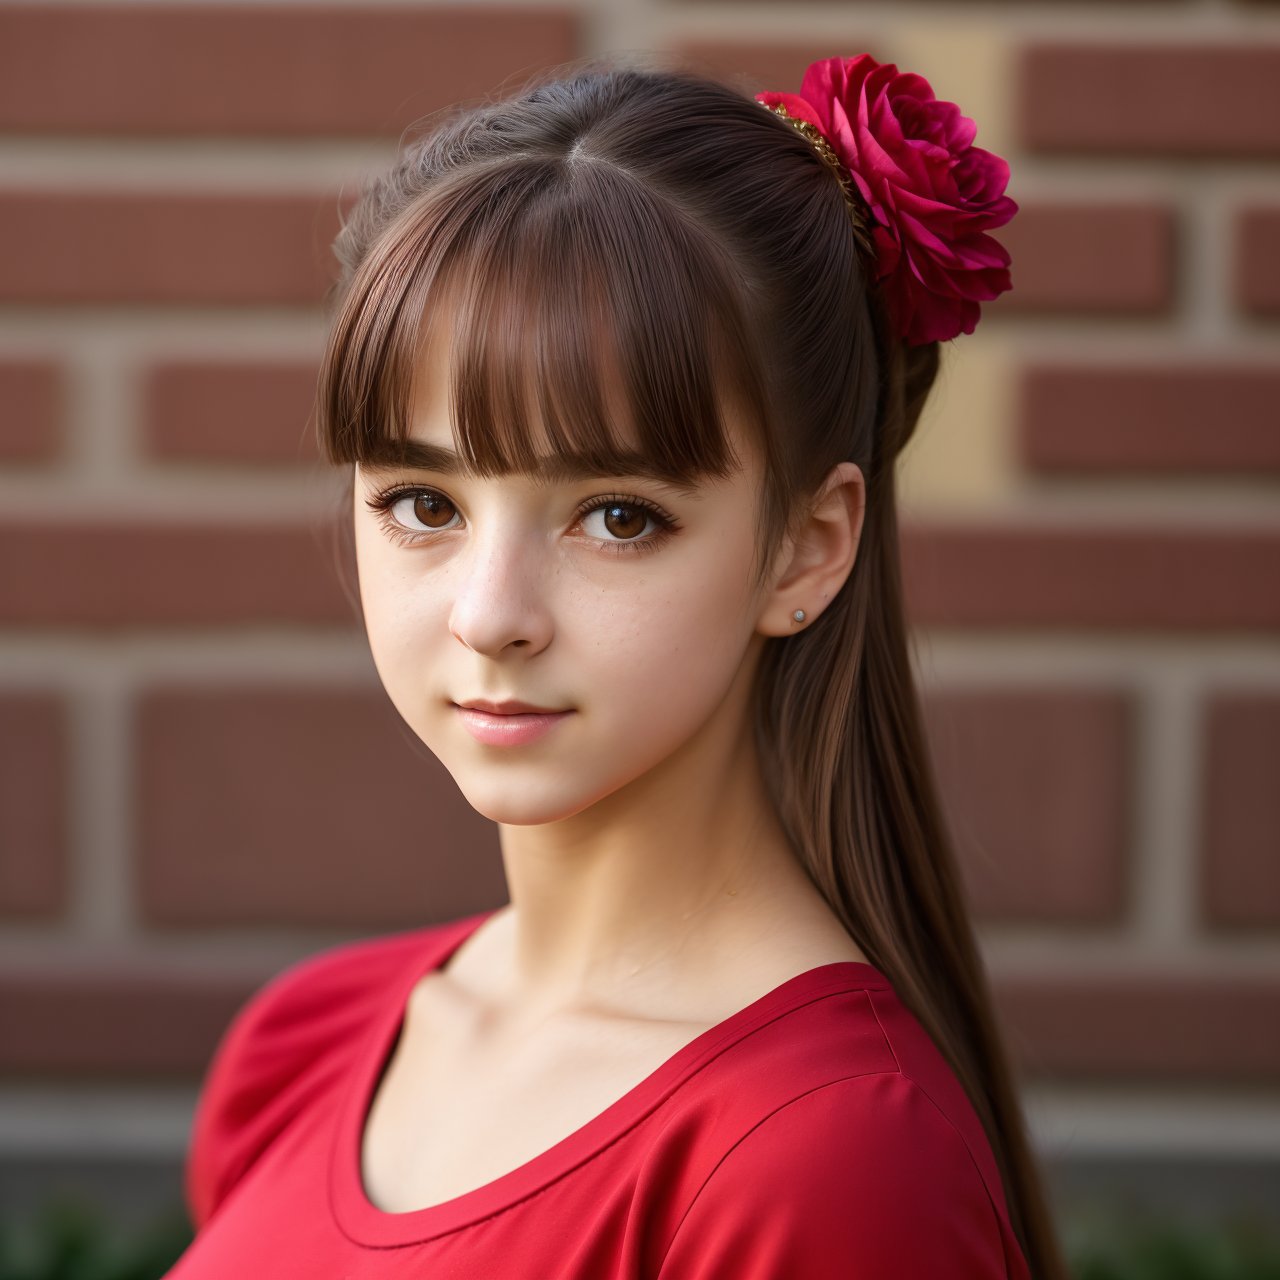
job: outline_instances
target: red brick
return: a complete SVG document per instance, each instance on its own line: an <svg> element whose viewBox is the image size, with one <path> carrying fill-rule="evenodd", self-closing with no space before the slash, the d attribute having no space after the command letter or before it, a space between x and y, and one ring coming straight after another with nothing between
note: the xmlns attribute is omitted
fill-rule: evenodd
<svg viewBox="0 0 1280 1280"><path fill-rule="evenodd" d="M1280 986L1276 979L1154 975L1031 977L995 974L992 984L997 1014L1020 1074L1031 1081L1136 1084L1269 1086L1280 1073L1280 1021L1274 1017ZM101 960L47 971L0 973L0 1074L7 1078L198 1078L206 1068L216 1042L237 1009L268 975L253 980L210 972L186 973Z"/></svg>
<svg viewBox="0 0 1280 1280"><path fill-rule="evenodd" d="M1177 1085L1207 1083L1273 1086L1280 1073L1280 979L1272 976L1235 977L1154 973L1131 975L998 976L993 984L1002 1027L1024 1075L1034 1079Z"/></svg>
<svg viewBox="0 0 1280 1280"><path fill-rule="evenodd" d="M1243 529L1128 526L961 523L937 523L904 528L904 573L909 617L915 624L929 627L1181 631L1274 631L1280 627L1280 534L1271 526Z"/></svg>
<svg viewBox="0 0 1280 1280"><path fill-rule="evenodd" d="M1276 427L1276 407L1280 402L1280 364L1227 363L1193 358L1150 364L1032 363L1020 377L1018 431L1023 464L1034 471L1090 473L1256 473L1280 470L1280 431Z"/></svg>
<svg viewBox="0 0 1280 1280"><path fill-rule="evenodd" d="M821 40L775 41L743 40L720 40L691 38L678 41L673 48L674 62L700 74L724 81L753 94L764 90L798 92L805 70L810 63L832 56L829 42ZM848 47L870 52L880 61L888 60L864 42L849 38L844 42Z"/></svg>
<svg viewBox="0 0 1280 1280"><path fill-rule="evenodd" d="M342 594L332 530L291 525L239 525L124 522L78 523L61 520L44 523L0 522L0 578L7 586L0 594L0 623L17 626L109 628L236 626L281 623L354 627L360 622L356 607Z"/></svg>
<svg viewBox="0 0 1280 1280"><path fill-rule="evenodd" d="M340 224L335 197L315 194L182 194L171 192L9 191L0 194L0 302L40 304L165 304L309 306L320 303L337 269L328 248Z"/></svg>
<svg viewBox="0 0 1280 1280"><path fill-rule="evenodd" d="M320 303L336 271L328 248L339 226L340 203L331 197L294 195L27 192L0 194L0 302L47 304L131 303L225 305L268 304L306 306ZM1174 293L1173 226L1170 209L1157 205L1025 205L998 236L1013 256L1012 290L984 307L984 313L1040 311L1155 315L1168 312Z"/></svg>
<svg viewBox="0 0 1280 1280"><path fill-rule="evenodd" d="M975 912L984 918L1031 922L1104 924L1117 922L1125 908L1126 853L1129 840L1128 801L1132 780L1131 710L1125 696L1107 690L987 688L938 690L926 702L929 735L946 812Z"/></svg>
<svg viewBox="0 0 1280 1280"><path fill-rule="evenodd" d="M0 462L45 462L53 460L62 449L63 420L62 390L59 367L51 361L7 359L0 363L0 405L4 406L0 419Z"/></svg>
<svg viewBox="0 0 1280 1280"><path fill-rule="evenodd" d="M1269 527L1205 528L1017 523L937 523L906 525L902 538L909 614L916 625L947 627L1274 631L1280 624L1280 535ZM350 556L329 525L234 525L163 522L0 522L0 527L0 624L101 628L273 624L358 626L358 606L343 593L341 574L351 575Z"/></svg>
<svg viewBox="0 0 1280 1280"><path fill-rule="evenodd" d="M1156 7L1168 8L1187 5L1188 0L1132 0L1133 3L1146 3ZM1115 0L1073 0L1073 8L1100 7L1114 5ZM972 0L951 0L955 9L970 7ZM750 3L750 0L720 0L725 8L743 3ZM945 0L922 0L925 6L945 4ZM908 10L915 7L914 0L901 0L904 8ZM1027 0L1009 0L1010 7L1019 4L1025 5ZM1276 0L1252 0L1257 4L1276 3ZM849 42L844 40L843 45L847 50L855 47ZM715 0L701 0L701 3L715 3ZM770 0L757 0L761 6ZM1247 3L1249 0L1237 0L1237 3ZM831 0L832 4L842 0Z"/></svg>
<svg viewBox="0 0 1280 1280"><path fill-rule="evenodd" d="M1280 44L1264 40L1226 44L1187 40L1176 43L1140 43L1131 41L1072 43L1055 39L1023 48L1019 64L1018 104L1012 115L1022 125L1024 145L1031 150L1123 154L1143 152L1183 156L1280 156Z"/></svg>
<svg viewBox="0 0 1280 1280"><path fill-rule="evenodd" d="M1274 931L1280 924L1280 768L1280 693L1259 691L1220 693L1211 698L1205 710L1204 743L1202 899L1205 921L1212 926L1265 928Z"/></svg>
<svg viewBox="0 0 1280 1280"><path fill-rule="evenodd" d="M1050 204L1019 200L1019 213L994 235L1010 252L1012 289L992 302L982 303L984 316L1035 311L1137 315L1159 315L1169 313L1175 294L1174 227L1172 210L1165 205L1136 203L1098 204Z"/></svg>
<svg viewBox="0 0 1280 1280"><path fill-rule="evenodd" d="M156 689L144 695L136 715L136 828L139 833L139 893L145 920L162 926L263 925L405 926L477 910L502 901L505 893L495 827L469 807L446 771L404 724L382 691L286 688Z"/></svg>
<svg viewBox="0 0 1280 1280"><path fill-rule="evenodd" d="M54 917L64 909L68 887L68 749L65 709L57 694L8 691L0 695L0 913L11 916Z"/></svg>
<svg viewBox="0 0 1280 1280"><path fill-rule="evenodd" d="M153 135L397 136L413 121L457 101L515 89L532 74L578 56L578 19L569 8L512 6L184 5L0 5L0 44L8 53L0 83L0 125L6 132Z"/></svg>
<svg viewBox="0 0 1280 1280"><path fill-rule="evenodd" d="M235 1012L259 982L213 974L182 974L132 962L96 958L92 964L67 964L54 969L0 972L0 1068L5 1077L158 1078L196 1078L204 1072L218 1039Z"/></svg>
<svg viewBox="0 0 1280 1280"><path fill-rule="evenodd" d="M1236 302L1242 311L1257 316L1274 318L1280 316L1280 206L1257 206L1240 209L1236 215L1234 270Z"/></svg>
<svg viewBox="0 0 1280 1280"><path fill-rule="evenodd" d="M166 363L151 370L145 384L142 430L148 453L163 459L268 463L312 463L320 459L312 414L317 371L315 363L279 364L207 361Z"/></svg>

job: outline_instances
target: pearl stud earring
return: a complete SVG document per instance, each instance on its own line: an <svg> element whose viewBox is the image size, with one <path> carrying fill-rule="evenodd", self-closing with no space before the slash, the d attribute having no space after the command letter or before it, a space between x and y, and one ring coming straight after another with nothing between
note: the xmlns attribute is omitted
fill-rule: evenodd
<svg viewBox="0 0 1280 1280"><path fill-rule="evenodd" d="M797 622L804 622L806 615L802 609L796 609L793 614L793 619Z"/></svg>

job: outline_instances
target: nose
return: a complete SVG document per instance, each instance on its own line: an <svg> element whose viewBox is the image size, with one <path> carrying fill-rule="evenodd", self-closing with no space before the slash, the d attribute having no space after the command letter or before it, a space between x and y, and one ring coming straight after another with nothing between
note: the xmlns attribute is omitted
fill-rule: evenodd
<svg viewBox="0 0 1280 1280"><path fill-rule="evenodd" d="M511 648L530 656L546 647L553 633L553 620L543 588L544 576L536 535L513 519L476 534L458 560L458 575L448 623L452 635L471 651L495 658Z"/></svg>

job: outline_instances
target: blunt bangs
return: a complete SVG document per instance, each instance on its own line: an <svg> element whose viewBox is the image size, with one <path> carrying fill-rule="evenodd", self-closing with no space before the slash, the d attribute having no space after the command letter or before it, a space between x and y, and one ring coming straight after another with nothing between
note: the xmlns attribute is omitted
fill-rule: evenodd
<svg viewBox="0 0 1280 1280"><path fill-rule="evenodd" d="M598 475L648 474L686 487L704 478L727 476L741 466L726 415L767 453L766 391L747 316L748 288L725 252L695 221L626 171L573 150L566 158L527 153L469 166L434 184L383 231L339 298L320 372L316 406L321 445L330 462L382 466L404 464L427 355L443 342L449 369L454 443L465 469L478 476L544 472L544 457Z"/></svg>

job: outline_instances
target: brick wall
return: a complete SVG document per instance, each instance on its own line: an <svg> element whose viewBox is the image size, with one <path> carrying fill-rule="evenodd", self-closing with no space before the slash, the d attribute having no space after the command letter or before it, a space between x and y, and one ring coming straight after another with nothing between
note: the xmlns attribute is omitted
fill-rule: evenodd
<svg viewBox="0 0 1280 1280"><path fill-rule="evenodd" d="M0 1115L30 1117L0 1160L39 1150L67 1098L109 1114L122 1097L189 1096L227 1016L252 987L292 958L342 938L453 917L503 900L496 841L386 702L335 567L331 536L337 480L319 467L309 417L332 235L356 179L388 161L403 127L448 102L518 85L529 72L603 49L660 49L752 88L795 88L809 59L864 50L920 73L979 122L978 142L1010 158L1020 214L1000 235L1013 254L1013 288L946 355L938 390L904 462L905 564L933 741L997 995L1043 1147L1050 1158L1105 1152L1253 1153L1280 1164L1280 414L1280 4L1207 0L766 4L629 0L577 5L66 4L0 5Z"/></svg>

